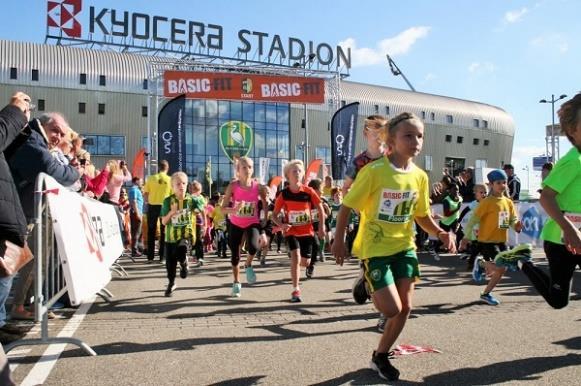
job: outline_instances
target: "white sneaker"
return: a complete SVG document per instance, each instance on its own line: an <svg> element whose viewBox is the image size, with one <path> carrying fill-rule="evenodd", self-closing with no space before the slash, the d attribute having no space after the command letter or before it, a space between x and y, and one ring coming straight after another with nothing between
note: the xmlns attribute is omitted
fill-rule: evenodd
<svg viewBox="0 0 581 386"><path fill-rule="evenodd" d="M241 297L241 283L233 283L232 291L231 295L233 296L231 297Z"/></svg>

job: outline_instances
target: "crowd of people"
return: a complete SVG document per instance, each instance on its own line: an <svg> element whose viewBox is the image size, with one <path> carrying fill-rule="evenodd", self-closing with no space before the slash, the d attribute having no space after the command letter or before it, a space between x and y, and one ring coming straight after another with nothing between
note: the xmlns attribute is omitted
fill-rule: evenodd
<svg viewBox="0 0 581 386"><path fill-rule="evenodd" d="M110 160L100 171L94 167L79 135L74 132L60 113L48 113L30 121L30 97L19 92L0 113L1 143L0 172L1 258L8 242L24 248L35 242L29 234L34 225L34 187L38 173L45 172L71 190L114 206L119 214L120 231L127 253L134 258L143 257L148 264L157 260L165 264L168 280L163 294L170 298L176 289L176 277L186 279L193 265L203 267L206 257L229 258L232 269L231 297L242 297L241 261L246 285L259 281L254 265L258 258L262 264L273 242L279 254L284 241L290 262L290 302L301 302L304 296L300 284L303 268L306 279L315 278L315 263L327 260L329 251L339 266L351 255L360 259L360 274L353 284L353 298L359 304L371 299L379 313L378 328L382 333L369 365L384 379L396 381L401 373L389 362L390 352L412 311L415 284L421 277L416 250L424 245L423 234L434 239L436 247L454 254L458 249L466 250L474 281L489 279L479 298L491 306L501 304L491 293L507 270L522 270L551 306L559 308L567 305L573 272L581 263L580 208L581 178L581 94L566 102L559 111L561 126L574 146L544 179L540 203L551 218L543 229L549 273L534 265L530 244L507 249L508 228L521 232L522 226L514 206L520 195L520 184L510 164L487 174L488 184L474 184L474 169L467 168L454 178L445 169L442 181L430 186L427 174L413 162L423 147L424 129L423 121L412 113L402 113L391 119L378 115L366 117L363 132L368 146L352 160L342 186L335 185L332 178L305 180L305 168L301 160L290 160L284 168L285 185L275 188L260 184L254 176L254 164L252 158L240 157L235 164L236 175L221 195L205 196L199 181L191 181L184 172L169 173L171 165L162 159L158 164L158 172L147 177L145 183L138 177L132 177L124 160ZM15 284L10 319L33 319L34 313L26 308L26 300L34 277L31 262L21 269ZM5 303L12 286L13 276L0 277L0 336L5 342L19 329L9 323ZM432 213L432 203L442 203L443 213L437 216ZM470 216L466 229L460 229L459 224L464 216ZM470 203L462 212L462 203Z"/></svg>

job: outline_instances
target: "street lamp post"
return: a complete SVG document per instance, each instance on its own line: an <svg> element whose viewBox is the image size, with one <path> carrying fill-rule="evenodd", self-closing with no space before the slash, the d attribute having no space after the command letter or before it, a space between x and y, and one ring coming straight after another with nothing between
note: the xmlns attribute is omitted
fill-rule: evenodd
<svg viewBox="0 0 581 386"><path fill-rule="evenodd" d="M556 100L554 94L551 95L551 100L549 100L543 99L538 102L541 103L550 103L552 108L552 114L551 137L551 155L552 159L550 160L553 162L557 162L557 158L555 154L555 117L554 106L556 102L567 97L568 96L564 94L560 95ZM548 147L547 145L547 149L548 151Z"/></svg>
<svg viewBox="0 0 581 386"><path fill-rule="evenodd" d="M309 134L308 117L307 104L303 103L304 116L303 121L303 127L305 131L304 157L305 168L308 162L309 140ZM292 66L296 68L301 67L304 69L304 76L308 75L307 74L307 64L310 68L313 61L317 56L313 53L302 57L300 62L295 62Z"/></svg>
<svg viewBox="0 0 581 386"><path fill-rule="evenodd" d="M527 172L527 191L530 196L530 169L528 165L524 165L526 166L522 169Z"/></svg>

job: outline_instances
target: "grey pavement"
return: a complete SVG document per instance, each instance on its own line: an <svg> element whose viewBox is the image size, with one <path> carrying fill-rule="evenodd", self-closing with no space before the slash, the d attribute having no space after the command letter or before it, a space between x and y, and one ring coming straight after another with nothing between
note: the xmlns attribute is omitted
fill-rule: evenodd
<svg viewBox="0 0 581 386"><path fill-rule="evenodd" d="M75 346L68 344L45 381L46 385L361 385L385 384L367 365L379 338L375 326L377 313L371 304L357 305L352 301L350 288L358 269L355 260L337 268L332 260L316 265L315 278L302 282L304 303L290 304L289 260L284 254L268 257L266 267L257 267L258 282L250 286L243 283L242 298L230 298L231 275L229 261L208 257L204 267L194 269L187 279L177 279L178 288L171 299L164 297L165 268L158 264L146 264L142 258L135 263L128 260L122 262L130 278L114 278L107 288L116 296L110 303L98 297L74 334L93 348L99 356L91 357ZM570 305L561 311L550 308L530 286L521 272L510 273L494 292L503 304L493 307L478 301L480 286L473 284L463 262L455 256L443 256L439 262L422 255L420 259L423 278L417 287L412 315L397 343L434 347L442 352L400 356L392 361L402 372L400 384L459 385L490 384L563 385L581 384L581 285L578 271ZM17 347L11 355L16 381L21 382L38 363L47 346ZM50 321L52 337L71 327L69 319ZM34 337L39 333L36 327L27 337ZM65 310L64 315L70 317L75 310ZM536 260L543 264L539 253Z"/></svg>

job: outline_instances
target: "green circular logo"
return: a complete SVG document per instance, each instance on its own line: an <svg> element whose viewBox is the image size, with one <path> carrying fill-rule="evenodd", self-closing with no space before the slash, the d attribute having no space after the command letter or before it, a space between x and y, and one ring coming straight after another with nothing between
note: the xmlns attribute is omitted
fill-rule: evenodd
<svg viewBox="0 0 581 386"><path fill-rule="evenodd" d="M370 274L372 279L375 281L381 280L380 279L382 274L380 269L374 269Z"/></svg>
<svg viewBox="0 0 581 386"><path fill-rule="evenodd" d="M236 158L242 157L248 155L253 143L253 133L252 128L242 121L228 121L220 126L219 131L220 145L227 157L232 161Z"/></svg>

